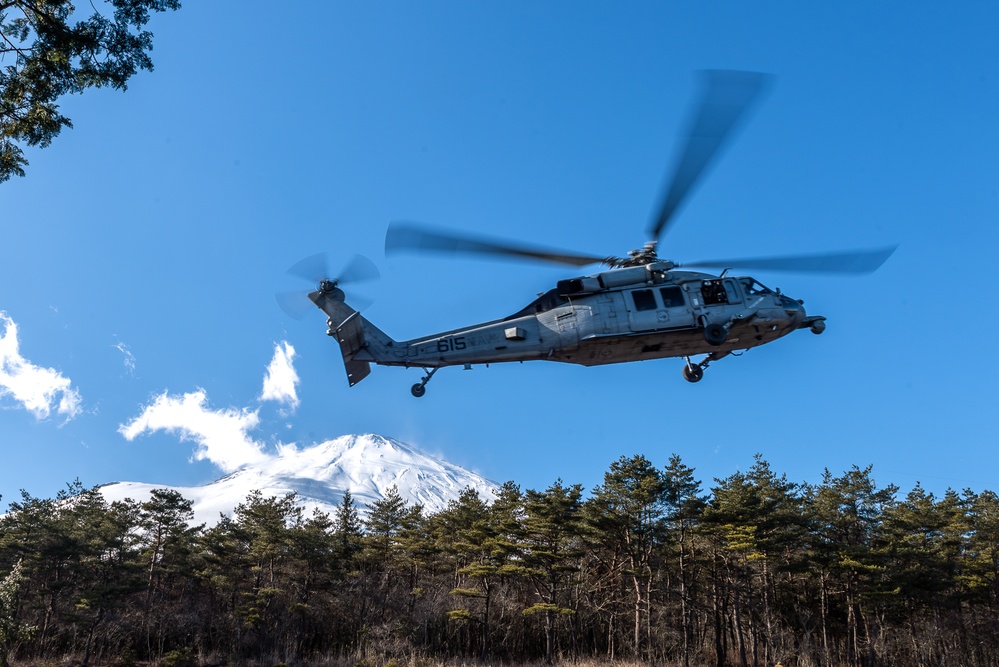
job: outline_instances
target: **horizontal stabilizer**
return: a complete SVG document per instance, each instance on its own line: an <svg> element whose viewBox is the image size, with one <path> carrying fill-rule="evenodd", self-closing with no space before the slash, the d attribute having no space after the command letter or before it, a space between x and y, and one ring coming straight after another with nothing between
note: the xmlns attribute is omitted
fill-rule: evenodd
<svg viewBox="0 0 999 667"><path fill-rule="evenodd" d="M345 367L349 383L351 387L358 383L370 374L371 370L369 362L365 361L352 360L350 361L345 361Z"/></svg>

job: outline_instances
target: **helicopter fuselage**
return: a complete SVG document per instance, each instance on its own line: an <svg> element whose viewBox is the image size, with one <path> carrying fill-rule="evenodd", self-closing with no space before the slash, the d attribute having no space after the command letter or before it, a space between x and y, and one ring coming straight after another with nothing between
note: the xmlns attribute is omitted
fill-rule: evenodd
<svg viewBox="0 0 999 667"><path fill-rule="evenodd" d="M821 333L825 317L807 317L801 302L769 289L752 278L674 270L671 262L657 262L639 266L621 268L559 282L557 287L542 294L524 309L507 317L405 341L394 341L383 334L343 303L343 293L333 286L332 292L313 292L313 300L330 315L328 333L340 341L346 363L431 368L535 360L544 360L592 366L671 357L688 357L706 353L712 361L733 352L763 345L802 327ZM327 305L323 293L331 297Z"/></svg>
<svg viewBox="0 0 999 667"><path fill-rule="evenodd" d="M690 382L700 381L708 364L734 352L764 345L800 328L823 333L826 318L806 315L802 302L767 288L751 277L727 276L729 270L803 271L853 274L872 273L895 251L895 246L865 251L728 259L699 259L685 265L689 268L727 268L719 275L687 270L658 256L660 238L668 231L683 203L765 87L769 76L756 72L710 71L701 74L702 93L652 216L644 245L621 257L576 252L430 228L416 222L391 222L385 237L385 252L408 251L515 258L580 267L603 264L611 270L562 281L523 309L507 317L405 341L394 341L345 303L338 279L324 279L308 297L328 315L328 334L338 340L351 387L369 374L371 364L423 368L427 374L411 390L416 398L424 395L426 384L440 367L541 360L593 366L672 357L684 357L683 377ZM704 359L694 362L691 357L704 354Z"/></svg>
<svg viewBox="0 0 999 667"><path fill-rule="evenodd" d="M703 273L656 270L637 266L561 282L558 288L545 293L523 310L504 319L456 329L393 345L392 359L370 359L380 364L431 367L540 359L592 366L648 359L727 353L763 345L802 327L807 318L802 303L767 289L749 277L718 277ZM706 341L703 332L709 324L719 324L727 331L723 341L716 346Z"/></svg>

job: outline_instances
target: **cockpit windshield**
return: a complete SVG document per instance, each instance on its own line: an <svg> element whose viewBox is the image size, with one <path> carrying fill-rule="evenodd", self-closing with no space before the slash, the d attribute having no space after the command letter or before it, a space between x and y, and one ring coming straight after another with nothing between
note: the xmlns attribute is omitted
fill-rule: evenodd
<svg viewBox="0 0 999 667"><path fill-rule="evenodd" d="M740 279L743 289L747 296L752 296L760 294L771 294L772 290L764 286L753 278L746 277Z"/></svg>

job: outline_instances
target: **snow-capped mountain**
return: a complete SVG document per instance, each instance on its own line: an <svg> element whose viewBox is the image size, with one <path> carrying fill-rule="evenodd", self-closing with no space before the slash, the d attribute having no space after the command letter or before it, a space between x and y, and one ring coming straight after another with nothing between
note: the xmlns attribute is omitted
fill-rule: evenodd
<svg viewBox="0 0 999 667"><path fill-rule="evenodd" d="M414 447L393 439L371 434L347 435L303 449L293 445L284 446L263 465L246 467L203 486L180 487L133 482L117 482L104 485L99 489L109 502L126 498L144 502L154 488L171 488L193 502L194 522L214 525L222 514L231 516L236 505L244 501L251 491L258 490L266 497L295 492L308 517L315 507L332 515L348 489L361 512L374 501L383 498L391 486L396 486L401 497L410 503L421 503L428 514L443 509L467 487L475 489L484 500L491 501L498 485L470 471L424 453Z"/></svg>

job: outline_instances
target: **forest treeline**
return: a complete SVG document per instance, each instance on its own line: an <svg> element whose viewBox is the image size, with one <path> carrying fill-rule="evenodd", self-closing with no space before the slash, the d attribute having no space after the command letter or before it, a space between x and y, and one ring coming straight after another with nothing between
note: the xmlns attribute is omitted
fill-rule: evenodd
<svg viewBox="0 0 999 667"><path fill-rule="evenodd" d="M791 483L759 456L748 470L716 481L708 492L676 455L661 469L639 454L613 462L600 485L590 491L558 481L544 490L523 490L510 481L488 500L469 489L442 511L431 514L391 493L362 515L348 494L333 514L304 515L293 497L250 496L216 526L191 526L191 502L170 490L157 490L144 502L106 502L100 492L75 483L50 500L23 494L0 520L0 664L71 659L87 664L331 664L379 665L395 661L487 660L491 663L615 659L682 666L997 665L999 659L999 498L994 492L949 491L939 498L918 486L903 497L896 486L877 487L870 468L825 475L817 485Z"/></svg>

